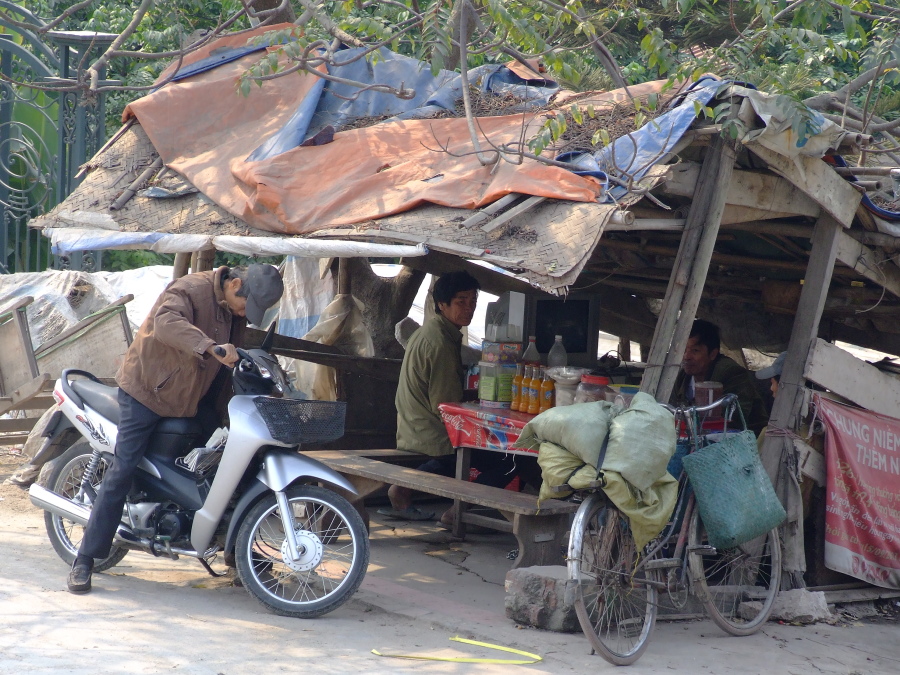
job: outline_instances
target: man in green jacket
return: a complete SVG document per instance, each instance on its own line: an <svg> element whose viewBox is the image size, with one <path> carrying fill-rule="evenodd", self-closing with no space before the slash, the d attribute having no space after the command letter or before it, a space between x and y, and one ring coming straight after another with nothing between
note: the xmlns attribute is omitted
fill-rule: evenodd
<svg viewBox="0 0 900 675"><path fill-rule="evenodd" d="M729 357L720 354L720 340L718 327L710 322L698 318L693 324L682 362L682 369L678 376L670 402L674 405L694 405L695 399L694 389L695 383L711 381L721 383L725 394L736 394L749 429L758 435L768 421L764 403L752 374Z"/></svg>
<svg viewBox="0 0 900 675"><path fill-rule="evenodd" d="M480 283L466 271L444 274L436 283L432 292L437 314L414 333L407 344L395 400L397 411L397 448L430 456L429 460L417 468L422 471L448 476L455 476L455 454L438 408L439 403L463 401L463 381L465 372L461 362L462 328L471 324L476 306ZM512 480L514 464L510 456L486 451L473 454L473 463L481 473L475 481L502 488ZM412 490L394 484L388 492L392 507L377 512L392 518L414 520L431 520L435 514L421 511L412 505ZM449 525L448 518L441 518L444 524Z"/></svg>

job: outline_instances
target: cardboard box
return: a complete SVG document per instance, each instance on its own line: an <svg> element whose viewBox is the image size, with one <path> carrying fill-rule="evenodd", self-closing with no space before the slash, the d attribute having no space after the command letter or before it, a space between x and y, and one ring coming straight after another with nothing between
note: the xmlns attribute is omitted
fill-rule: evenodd
<svg viewBox="0 0 900 675"><path fill-rule="evenodd" d="M482 361L489 363L515 364L519 361L522 351L522 344L517 342L492 342L485 340L482 343Z"/></svg>

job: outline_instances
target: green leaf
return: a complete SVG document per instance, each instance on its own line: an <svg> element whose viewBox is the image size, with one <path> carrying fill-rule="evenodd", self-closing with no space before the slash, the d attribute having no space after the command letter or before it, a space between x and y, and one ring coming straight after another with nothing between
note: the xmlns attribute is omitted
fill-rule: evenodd
<svg viewBox="0 0 900 675"><path fill-rule="evenodd" d="M580 108L574 103L571 107L571 112L573 120L578 124L581 125L585 122Z"/></svg>

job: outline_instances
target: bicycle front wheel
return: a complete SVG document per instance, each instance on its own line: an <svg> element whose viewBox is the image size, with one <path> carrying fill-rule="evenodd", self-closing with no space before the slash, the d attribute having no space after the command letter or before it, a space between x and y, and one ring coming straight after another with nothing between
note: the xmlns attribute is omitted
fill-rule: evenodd
<svg viewBox="0 0 900 675"><path fill-rule="evenodd" d="M601 494L592 494L583 503L574 517L568 552L568 577L576 586L575 607L579 622L595 651L612 664L627 665L637 660L646 649L655 624L657 605L657 589L645 583L650 573L637 568L639 554L626 517Z"/></svg>
<svg viewBox="0 0 900 675"><path fill-rule="evenodd" d="M756 539L731 549L715 549L708 544L706 531L698 512L695 511L691 522L689 542L689 560L696 593L705 606L710 617L720 628L733 635L742 636L753 634L768 620L780 585L781 569L781 550L777 527Z"/></svg>

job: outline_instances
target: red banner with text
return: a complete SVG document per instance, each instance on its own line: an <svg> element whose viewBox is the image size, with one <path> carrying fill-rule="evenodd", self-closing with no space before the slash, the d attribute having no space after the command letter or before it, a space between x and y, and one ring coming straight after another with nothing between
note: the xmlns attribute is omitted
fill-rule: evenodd
<svg viewBox="0 0 900 675"><path fill-rule="evenodd" d="M826 507L825 566L884 588L900 588L900 419L891 418L848 406L817 396L819 416L826 425L827 492Z"/></svg>

